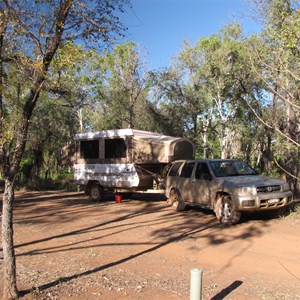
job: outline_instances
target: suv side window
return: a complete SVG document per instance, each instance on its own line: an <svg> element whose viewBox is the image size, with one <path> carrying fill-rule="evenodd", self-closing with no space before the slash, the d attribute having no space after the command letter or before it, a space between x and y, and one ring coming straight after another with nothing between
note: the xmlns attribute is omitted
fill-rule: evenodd
<svg viewBox="0 0 300 300"><path fill-rule="evenodd" d="M182 162L177 162L175 163L174 163L169 172L168 176L178 176L178 171L180 167L182 164Z"/></svg>
<svg viewBox="0 0 300 300"><path fill-rule="evenodd" d="M210 172L206 163L198 163L198 164L196 168L196 172L195 177L196 179L205 180L211 180L212 178Z"/></svg>
<svg viewBox="0 0 300 300"><path fill-rule="evenodd" d="M191 177L192 173L195 163L193 162L187 162L183 167L181 172L180 177L189 178Z"/></svg>

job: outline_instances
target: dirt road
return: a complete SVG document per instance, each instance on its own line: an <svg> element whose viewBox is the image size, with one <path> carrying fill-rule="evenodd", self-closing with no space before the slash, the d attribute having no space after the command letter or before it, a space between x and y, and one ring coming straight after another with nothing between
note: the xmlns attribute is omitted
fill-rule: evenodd
<svg viewBox="0 0 300 300"><path fill-rule="evenodd" d="M218 223L211 212L191 208L179 213L174 212L159 195L144 195L134 194L132 199L123 199L123 203L116 203L112 195L104 201L97 203L88 201L82 192L27 192L16 194L16 203L14 213L15 247L17 259L18 287L23 295L22 299L180 299L189 299L190 271L194 268L203 269L203 299L300 299L300 222L289 217L274 219L267 219L257 215L246 216L237 226L225 227ZM0 266L2 270L2 254L0 254ZM2 293L2 284L0 280L0 293Z"/></svg>

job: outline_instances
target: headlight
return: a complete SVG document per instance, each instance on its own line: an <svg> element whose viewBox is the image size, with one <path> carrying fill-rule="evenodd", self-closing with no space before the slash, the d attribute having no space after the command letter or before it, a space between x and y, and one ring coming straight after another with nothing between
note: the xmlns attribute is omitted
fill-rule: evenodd
<svg viewBox="0 0 300 300"><path fill-rule="evenodd" d="M290 189L289 185L287 182L283 184L282 187L283 192L289 191Z"/></svg>
<svg viewBox="0 0 300 300"><path fill-rule="evenodd" d="M236 188L234 189L234 193L237 195L253 195L254 193L254 189L251 187L239 187L241 188Z"/></svg>

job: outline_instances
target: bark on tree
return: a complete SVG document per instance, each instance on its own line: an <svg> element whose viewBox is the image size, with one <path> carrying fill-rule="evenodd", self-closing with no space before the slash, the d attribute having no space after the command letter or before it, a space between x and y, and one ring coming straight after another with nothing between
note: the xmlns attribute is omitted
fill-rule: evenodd
<svg viewBox="0 0 300 300"><path fill-rule="evenodd" d="M23 108L23 114L20 122L20 126L16 138L16 144L12 158L9 164L4 167L5 189L4 188L3 203L2 232L3 254L3 269L4 273L3 282L3 299L14 299L18 298L18 291L16 281L16 267L13 238L13 213L14 191L14 182L19 170L20 162L22 158L26 144L29 125L29 120L30 120L38 99L46 78L49 67L61 41L61 38L63 33L65 21L68 15L69 10L74 1L70 0L65 0L61 5L57 17L56 30L51 43L48 48L43 58L43 64L41 70L34 83L28 95Z"/></svg>
<svg viewBox="0 0 300 300"><path fill-rule="evenodd" d="M14 190L14 180L6 179L5 182L5 189L3 197L2 227L2 236L3 258L3 262L4 274L3 281L4 285L3 296L4 299L18 299L18 293L16 283L16 266L14 249L13 244L13 212Z"/></svg>
<svg viewBox="0 0 300 300"><path fill-rule="evenodd" d="M3 270L4 274L3 287L3 299L14 299L18 298L18 292L16 282L16 268L14 248L13 237L13 213L14 191L14 183L19 170L19 166L23 155L26 143L29 123L38 95L40 91L40 87L44 79L40 78L35 86L37 87L35 91L32 89L24 107L24 111L16 141L16 145L13 157L10 165L4 168L5 188L4 186L3 203L2 230L3 258Z"/></svg>

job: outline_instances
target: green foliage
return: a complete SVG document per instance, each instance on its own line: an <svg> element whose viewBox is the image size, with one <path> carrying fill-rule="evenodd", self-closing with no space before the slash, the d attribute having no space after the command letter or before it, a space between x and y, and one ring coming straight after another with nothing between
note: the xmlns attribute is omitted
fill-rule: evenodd
<svg viewBox="0 0 300 300"><path fill-rule="evenodd" d="M298 94L299 84L299 80L298 76L300 67L299 54L299 3L294 1L288 1L278 0L271 3L266 3L263 7L265 14L266 25L262 34L262 40L259 51L255 51L253 55L253 60L259 61L260 65L255 65L255 70L260 74L264 81L265 98L269 97L269 106L264 108L262 118L267 126L273 130L272 137L272 157L276 160L277 164L271 167L281 173L285 172L288 179L292 186L297 186L297 176L299 179L299 148L300 144L299 119L299 111L300 103ZM263 106L263 102L259 103Z"/></svg>
<svg viewBox="0 0 300 300"><path fill-rule="evenodd" d="M54 179L52 182L52 186L53 186L57 189L63 189L74 190L76 189L76 185L74 183L73 178L73 174L70 169L69 167L61 167L56 175L55 177L54 175ZM49 180L48 182L48 186L50 184Z"/></svg>
<svg viewBox="0 0 300 300"><path fill-rule="evenodd" d="M20 171L22 176L25 181L28 181L29 177L30 179L30 174L32 167L32 163L30 159L28 158L24 158L26 159L22 159L20 165Z"/></svg>
<svg viewBox="0 0 300 300"><path fill-rule="evenodd" d="M300 204L298 203L295 204L288 208L291 209L288 212L289 218L295 222L300 222Z"/></svg>
<svg viewBox="0 0 300 300"><path fill-rule="evenodd" d="M81 131L130 127L190 138L196 143L197 157L239 157L249 162L264 173L279 176L285 172L274 163L275 160L290 173L299 176L299 146L291 141L299 142L299 70L299 59L300 17L298 4L294 1L278 0L274 1L256 0L257 8L264 21L264 27L261 33L246 38L240 25L236 22L226 25L218 32L210 36L202 37L193 45L183 40L183 48L175 57L171 65L156 71L147 71L145 55L134 42L119 44L109 51L96 52L74 42L75 31L61 42L48 69L47 80L39 94L39 100L32 115L25 157L21 164L21 169L24 174L27 161L31 174L47 180L64 180L64 174L56 178L57 160L60 147L70 142L76 132ZM18 50L15 54L12 47L5 47L5 56L17 55L18 60L4 65L5 73L2 94L5 100L5 104L1 119L3 132L1 139L9 154L16 143L15 139L28 95L37 75L43 68L40 50L37 44L28 49L23 39L12 39ZM39 15L45 22L39 29L44 42L49 26L45 23L50 14L45 11ZM83 11L79 1L71 10L72 17ZM32 12L26 12L21 19L28 20ZM88 27L77 33L88 34ZM101 2L99 9L104 9L107 3ZM21 1L18 7L22 4L28 5L27 1ZM113 14L115 5L108 14Z"/></svg>
<svg viewBox="0 0 300 300"><path fill-rule="evenodd" d="M78 120L77 115L88 102L88 75L87 64L94 55L94 51L86 51L83 46L75 45L74 41L101 43L110 45L115 36L123 33L123 27L116 15L128 4L128 0L106 1L76 1L66 0L62 2L54 0L44 1L38 1L32 6L32 1L23 0L19 1L5 2L0 4L0 35L1 39L0 48L1 65L0 72L0 165L2 169L3 176L7 178L14 178L17 174L27 141L29 150L33 153L41 152L46 157L51 157L53 152L58 153L58 149L62 143L69 141L78 130ZM29 159L33 158L34 173L37 177L43 164L41 158L28 154ZM30 129L29 138L27 136Z"/></svg>
<svg viewBox="0 0 300 300"><path fill-rule="evenodd" d="M97 130L113 128L141 127L141 122L137 121L143 117L144 113L142 107L147 104L147 94L150 83L141 54L134 43L129 42L124 44L116 46L112 52L105 51L102 56L98 56L90 67L92 76L90 82L93 86L93 91L94 97L93 102L89 108L88 124L93 130Z"/></svg>

